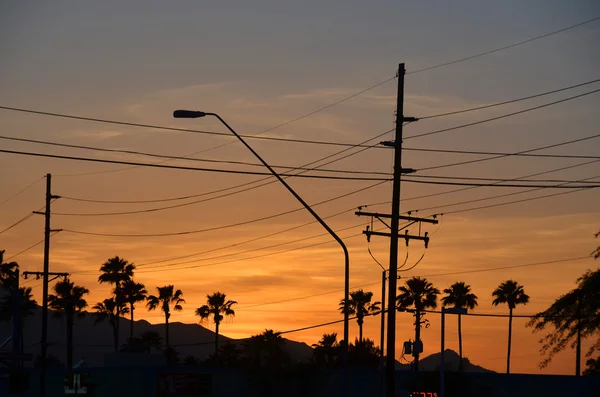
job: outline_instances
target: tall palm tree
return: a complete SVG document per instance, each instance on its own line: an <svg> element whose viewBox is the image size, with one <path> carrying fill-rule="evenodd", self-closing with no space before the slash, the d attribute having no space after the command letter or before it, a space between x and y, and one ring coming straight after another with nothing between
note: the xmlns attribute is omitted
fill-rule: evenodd
<svg viewBox="0 0 600 397"><path fill-rule="evenodd" d="M376 302L370 303L373 296L373 292L365 292L361 289L350 292L350 297L348 301L348 316L356 315L357 322L359 327L359 341L363 341L363 328L364 318L366 315L370 315L381 310L379 306L381 302ZM342 299L340 303L340 307L339 309L342 314L345 314L345 299Z"/></svg>
<svg viewBox="0 0 600 397"><path fill-rule="evenodd" d="M73 333L74 323L76 315L83 315L82 311L88 305L84 297L90 291L86 288L81 286L77 286L67 278L65 280L58 282L53 286L54 294L48 295L48 307L55 310L58 315L65 315L67 330L66 336L67 340L67 355L66 360L68 369L73 368Z"/></svg>
<svg viewBox="0 0 600 397"><path fill-rule="evenodd" d="M499 285L493 292L492 295L494 299L492 303L495 307L505 302L509 308L509 322L508 341L507 364L507 374L510 374L510 360L511 348L512 326L513 310L517 305L522 304L524 305L528 303L530 298L524 291L524 287L513 280L507 280Z"/></svg>
<svg viewBox="0 0 600 397"><path fill-rule="evenodd" d="M125 303L129 304L130 320L130 339L134 338L133 337L134 331L134 317L135 303L146 300L147 293L144 284L136 282L132 279L127 279L129 280L125 280L121 286L121 291L123 299Z"/></svg>
<svg viewBox="0 0 600 397"><path fill-rule="evenodd" d="M207 320L212 314L215 325L215 358L218 354L219 348L219 325L225 316L234 316L235 312L231 307L238 302L231 300L226 300L226 296L224 293L216 292L211 295L207 295L207 303L196 310L195 314L201 318L201 320Z"/></svg>
<svg viewBox="0 0 600 397"><path fill-rule="evenodd" d="M173 306L173 310L179 311L183 310L181 304L186 302L182 297L183 292L179 289L175 290L173 284L161 287L157 287L158 292L158 296L153 295L147 296L147 306L149 310L155 310L160 305L162 310L165 315L165 334L166 348L168 351L170 347L169 330L169 320L171 313L171 303Z"/></svg>
<svg viewBox="0 0 600 397"><path fill-rule="evenodd" d="M437 297L441 292L424 278L416 277L412 277L406 281L404 286L399 287L400 294L397 297L397 309L402 311L414 306L416 320L415 325L415 343L420 343L421 318L424 310L430 308L432 309L437 307ZM414 359L414 368L418 372L419 364L419 346L413 351Z"/></svg>
<svg viewBox="0 0 600 397"><path fill-rule="evenodd" d="M112 328L113 332L114 349L116 353L119 347L118 340L119 340L118 335L119 330L118 325L118 319L121 314L127 314L129 309L127 307L124 303L114 297L107 298L93 306L95 313L93 313L96 318L95 322L96 324L107 320Z"/></svg>
<svg viewBox="0 0 600 397"><path fill-rule="evenodd" d="M100 270L101 274L98 278L98 283L108 283L114 286L114 294L116 301L120 301L116 306L116 341L118 347L118 343L120 324L120 317L122 313L119 309L124 306L120 302L124 299L122 293L122 287L123 283L132 278L135 270L135 265L122 258L116 256L109 259L101 266Z"/></svg>
<svg viewBox="0 0 600 397"><path fill-rule="evenodd" d="M466 284L465 282L456 282L442 291L447 295L442 298L442 303L444 307L449 306L456 308L463 308L474 309L478 304L477 300L478 298L475 294L471 292L471 286ZM462 338L461 315L459 312L458 317L458 328L459 350L459 355L460 359L459 364L459 371L463 371L463 357Z"/></svg>

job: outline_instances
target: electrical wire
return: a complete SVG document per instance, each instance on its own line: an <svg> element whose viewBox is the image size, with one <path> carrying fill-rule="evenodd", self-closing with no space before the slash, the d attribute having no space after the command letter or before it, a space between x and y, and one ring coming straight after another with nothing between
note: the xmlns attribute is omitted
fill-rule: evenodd
<svg viewBox="0 0 600 397"><path fill-rule="evenodd" d="M465 186L505 188L522 188L539 187L547 189L572 189L591 188L589 189L600 187L600 185L593 184L585 185L574 185L558 184L539 186L541 185L523 184L508 184L486 183L453 182L447 181L436 181L418 180L413 177L406 177L402 179L403 182L424 184L439 185L461 186ZM568 181L565 183L573 183Z"/></svg>
<svg viewBox="0 0 600 397"><path fill-rule="evenodd" d="M223 173L249 175L273 175L267 172L242 171L222 169L206 168L179 166L159 164L145 163L126 161L101 159L85 157L69 156L41 153L19 151L0 149L0 152L11 154L33 156L69 160L115 164L121 164L148 167L163 168L183 170ZM391 180L390 178L362 177L347 177L316 175L289 174L283 173L279 176L324 179L373 181L382 180Z"/></svg>
<svg viewBox="0 0 600 397"><path fill-rule="evenodd" d="M34 181L33 182L6 199L0 203L0 206L4 204L18 196L32 187L38 183L46 177L44 176Z"/></svg>
<svg viewBox="0 0 600 397"><path fill-rule="evenodd" d="M199 262L206 261L245 254L254 252L264 250L275 248L287 245L312 239L329 235L327 232L302 238L294 240L263 247L246 250L244 251L226 254L205 258L191 260L182 262L151 266L149 267L144 267L144 271L147 269L163 268L182 265L182 264L195 263ZM362 224L355 225L341 229L336 231L339 232L355 228L362 225ZM243 258L244 260L248 258Z"/></svg>
<svg viewBox="0 0 600 397"><path fill-rule="evenodd" d="M398 271L401 272L406 272L411 270L415 268L423 259L425 255L426 251L424 251L422 255L418 261L412 266L406 269L404 269L398 268ZM406 261L405 262L406 264Z"/></svg>
<svg viewBox="0 0 600 397"><path fill-rule="evenodd" d="M515 192L484 198L475 199L464 201L448 204L423 208L413 211L425 211L433 209L448 208L446 207L468 204L476 202L486 201L488 200L506 197L527 193L539 190L546 189L543 187L535 188L523 191ZM586 178L576 182L584 181L594 179L600 178L600 176L593 176L595 177ZM564 182L565 185L572 182Z"/></svg>
<svg viewBox="0 0 600 397"><path fill-rule="evenodd" d="M486 109L527 100L544 96L584 86L595 83L600 81L600 79L593 80L578 84L537 94L527 96L505 101L476 107L472 108L449 112L448 112L421 117L418 117L419 120L423 120L447 116L459 114Z"/></svg>
<svg viewBox="0 0 600 397"><path fill-rule="evenodd" d="M417 277L437 277L455 275L469 274L474 273L478 273L490 271L505 270L519 268L538 266L545 265L554 264L587 259L591 259L591 256L582 256L578 257L574 257L568 258L549 261L545 261L526 264L514 265L481 269L477 269L461 271L454 272L440 273L422 275Z"/></svg>
<svg viewBox="0 0 600 397"><path fill-rule="evenodd" d="M46 116L79 120L108 124L129 126L170 131L185 132L200 134L219 136L232 137L231 133L208 131L195 129L171 127L165 126L136 123L108 119L79 116L68 114L41 111L30 109L20 108L5 106L0 106L0 109L10 111ZM326 141L310 140L265 136L239 134L242 138L270 141L311 144L320 145L352 147L356 146L348 143L328 142ZM76 147L84 150L86 146ZM186 159L190 156L182 156L182 159ZM193 154L198 154L198 151Z"/></svg>
<svg viewBox="0 0 600 397"><path fill-rule="evenodd" d="M460 154L479 155L484 155L503 156L535 157L544 158L557 158L580 159L600 159L600 156L582 155L572 155L550 154L540 154L522 153L518 152L516 153L500 152L478 151L452 150L445 149L423 148L419 148L403 147L403 151L413 151L422 152L443 153Z"/></svg>
<svg viewBox="0 0 600 397"><path fill-rule="evenodd" d="M600 88L577 95L529 108L486 119L456 126L433 131L409 136L404 138L405 140L417 138L439 134L445 132L452 131L485 123L510 117L521 114L540 109L576 99L599 92Z"/></svg>
<svg viewBox="0 0 600 397"><path fill-rule="evenodd" d="M511 188L531 188L531 187L547 189L575 189L588 188L590 189L600 187L600 184L588 183L583 181L563 181L559 184L546 185L526 184L509 184L481 183L454 182L436 181L424 181L408 178L403 182L440 185L463 186L490 187ZM154 208L138 210L114 212L92 213L72 213L56 212L52 215L61 216L116 216L136 214L155 212L182 207L226 197L230 197L233 194L225 194L209 198L186 203ZM359 190L325 201L326 202L351 195L376 186L377 186L390 180L386 180ZM582 185L569 185L576 182L585 183ZM249 188L241 191L235 192L235 194L250 190ZM298 211L302 210L304 208L299 208ZM319 204L325 203L321 201Z"/></svg>
<svg viewBox="0 0 600 397"><path fill-rule="evenodd" d="M502 206L507 205L526 202L538 200L553 197L579 192L587 190L588 189L578 189L574 190L565 192L550 194L532 198L518 200L507 202L489 205L458 210L447 212L445 212L445 216L446 215L461 213L468 212L476 210L494 208Z"/></svg>
<svg viewBox="0 0 600 397"><path fill-rule="evenodd" d="M314 294L280 300L262 303L256 304L245 305L241 305L235 310L242 310L250 308L259 307L276 304L285 303L293 301L308 299L322 296L331 294L344 292L344 289L339 289L337 290L329 291L321 293ZM379 282L369 283L351 287L351 289L358 289L373 285L380 284L380 280Z"/></svg>
<svg viewBox="0 0 600 397"><path fill-rule="evenodd" d="M138 268L149 265L158 263L169 262L175 260L186 259L194 256L198 256L230 248L238 247L238 246L283 234L290 231L295 230L313 224L317 223L319 221L314 220L305 223L293 226L292 227L265 235L240 242L220 247L191 254L165 259L144 263L137 266ZM350 211L354 210L354 208L349 208L351 209L344 210L322 218L325 219L324 220L339 216L340 215L348 213Z"/></svg>
<svg viewBox="0 0 600 397"><path fill-rule="evenodd" d="M565 170L579 167L595 163L600 162L600 159L591 161L559 168L549 170L519 177L496 182L498 184L511 181L522 180L528 178L542 175ZM480 188L478 187L468 187L464 188L456 189L450 191L440 192L406 198L401 200L403 202L410 201L418 199L434 197L443 195L465 191ZM381 202L366 204L362 207L384 205L391 204L391 201L387 201Z"/></svg>
<svg viewBox="0 0 600 397"><path fill-rule="evenodd" d="M0 231L0 235L16 226L32 217L34 215L33 213L29 213L29 214L19 220L13 224L9 226L3 230Z"/></svg>
<svg viewBox="0 0 600 397"><path fill-rule="evenodd" d="M42 239L42 240L17 253L17 254L11 256L5 259L7 261L12 259L30 250L43 243L44 243L45 239ZM52 233L51 232L50 237L51 237L60 231L56 231Z"/></svg>
<svg viewBox="0 0 600 397"><path fill-rule="evenodd" d="M591 19L554 31L508 45L483 52L473 55L451 61L446 62L416 70L411 72L407 72L407 74L414 74L435 69L470 60L476 58L484 56L504 50L512 48L544 38L574 29L581 26L600 20L600 17L596 17Z"/></svg>
<svg viewBox="0 0 600 397"><path fill-rule="evenodd" d="M154 212L183 207L204 202L206 202L221 198L228 197L257 188L264 185L259 185L257 186L243 189L232 193L228 193L208 198L185 203L161 207L140 210L116 212L94 213L66 213L54 212L53 215L66 216L104 216L127 215ZM352 191L336 197L319 202L312 206L316 206L343 198L375 187L387 182L387 180L372 184L360 189ZM305 207L299 207L296 211L301 211Z"/></svg>
<svg viewBox="0 0 600 397"><path fill-rule="evenodd" d="M160 269L153 269L149 270L143 269L139 272L146 273L150 273L168 271L174 271L192 269L206 267L210 267L218 265L236 262L262 258L270 256L282 254L323 245L332 243L336 243L333 239L332 241L326 241L303 246L301 247L288 249L286 250L257 255L249 257L218 262L207 264L201 265L197 265L167 269L162 268ZM362 233L356 234L347 236L343 236L346 240L357 237L362 236ZM342 230L346 230L351 228L339 229ZM352 226L352 229L357 226ZM325 237L325 234L321 235Z"/></svg>
<svg viewBox="0 0 600 397"><path fill-rule="evenodd" d="M92 146L88 146L68 144L50 141L39 140L26 138L20 138L0 135L0 139L21 142L68 148L103 152L136 155L160 158L164 159L214 163L252 166L259 167L264 167L263 164L240 161L204 159L182 156L166 155L133 150L117 149L101 148ZM384 149L384 146L374 146L362 144L338 143L334 143L333 146L340 146L353 148L358 147ZM304 169L301 167L295 167L276 165L272 165L272 168L295 170L299 170ZM318 170L324 172L350 172L343 170ZM379 172L357 171L359 173L371 174ZM304 143L316 143L317 141L312 142L308 141L301 141ZM319 144L330 145L326 141ZM312 171L315 169L308 169Z"/></svg>
<svg viewBox="0 0 600 397"><path fill-rule="evenodd" d="M598 138L600 134L599 134L589 136L568 141L527 150L521 151L514 154L505 154L479 159L473 160L447 164L422 168L421 167L420 171L427 171L435 169L446 168L468 164L472 164L492 160L525 153L553 148L556 147Z"/></svg>

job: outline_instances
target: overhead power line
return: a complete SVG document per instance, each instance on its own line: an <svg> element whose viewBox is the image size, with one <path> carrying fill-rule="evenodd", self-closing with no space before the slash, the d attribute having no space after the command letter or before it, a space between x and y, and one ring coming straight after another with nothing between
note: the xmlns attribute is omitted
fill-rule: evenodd
<svg viewBox="0 0 600 397"><path fill-rule="evenodd" d="M257 167L265 167L262 164L249 162L211 159L203 159L179 156L167 155L131 150L117 149L111 149L88 146L76 145L31 139L5 136L0 136L0 139L53 146L94 151L113 153L118 153L144 156L175 160L224 164L241 165ZM297 170L304 170L322 172L347 173L360 174L390 174L376 171L371 172L365 171L335 170L329 169L311 168L297 167L278 165L272 165L272 168L278 169ZM353 147L378 148L383 148L383 146L343 144L343 146Z"/></svg>
<svg viewBox="0 0 600 397"><path fill-rule="evenodd" d="M446 215L461 213L468 212L476 210L494 208L506 205L527 202L548 198L579 192L585 191L588 189L576 189L570 191L550 194L536 197L518 200L501 203L482 206L463 209L447 212L445 212L445 216Z"/></svg>
<svg viewBox="0 0 600 397"><path fill-rule="evenodd" d="M599 138L600 134L593 135L568 141L555 144L538 147L531 149L525 150L510 154L502 154L484 158L441 165L421 168L420 167L419 171L427 171L435 169L447 168L455 166L477 163L517 155L548 149L571 144L581 142L588 140Z"/></svg>
<svg viewBox="0 0 600 397"><path fill-rule="evenodd" d="M590 256L586 256L584 257L576 257L550 261L546 261L526 264L498 267L470 270L443 273L439 273L420 276L421 277L433 277L455 275L493 271L539 266L561 263L586 259L590 260ZM288 302L292 301L308 299L325 295L344 292L340 289L317 294L314 294L263 303L248 305L239 305L240 310L257 307ZM380 285L381 281L371 283L358 286L353 286L352 289L356 289L374 285ZM403 278L407 278L410 276L403 276Z"/></svg>
<svg viewBox="0 0 600 397"><path fill-rule="evenodd" d="M0 152L11 154L33 156L40 157L89 162L95 162L113 164L132 165L146 167L162 168L184 170L224 173L232 174L255 175L272 175L268 172L246 171L206 168L179 166L160 164L145 163L128 161L112 160L84 157L70 156L42 153L18 151L1 149ZM294 174L282 173L281 176L290 177L295 177L321 179L355 180L370 181L375 181L390 180L390 178L372 177L347 177L335 176Z"/></svg>
<svg viewBox="0 0 600 397"><path fill-rule="evenodd" d="M431 115L422 117L418 117L419 120L423 120L459 114L475 111L482 110L514 103L544 96L580 87L595 83L600 81L600 79L593 80L578 84L537 94L527 96L505 101L461 110Z"/></svg>
<svg viewBox="0 0 600 397"><path fill-rule="evenodd" d="M19 220L6 228L0 231L0 235L18 225L23 222L24 222L30 218L35 214L33 213L29 213L29 214Z"/></svg>
<svg viewBox="0 0 600 397"><path fill-rule="evenodd" d="M0 205L2 205L13 199L21 194L41 181L46 177L44 176L38 179L37 179L30 184L28 185L24 188L18 191L17 192L0 203Z"/></svg>
<svg viewBox="0 0 600 397"><path fill-rule="evenodd" d="M496 184L500 184L506 182L521 180L528 178L575 168L587 165L600 162L600 160L594 160L578 164L548 170L515 178L508 179L495 182ZM406 198L402 199L403 202L426 198L434 197L444 195L465 191L480 188L477 186L475 187L469 187L434 193ZM383 202L364 204L363 207L382 205L390 204L392 202L390 201Z"/></svg>
<svg viewBox="0 0 600 397"><path fill-rule="evenodd" d="M511 184L481 183L459 182L441 181L419 180L414 177L403 177L402 182L414 183L438 185L463 186L489 187L500 188L520 188L539 187L549 189L566 189L595 188L600 187L600 185L594 184L582 185L578 185L554 184L542 186L533 184ZM565 183L571 183L570 181Z"/></svg>
<svg viewBox="0 0 600 397"><path fill-rule="evenodd" d="M443 273L438 273L423 275L419 277L436 277L477 273L492 271L504 270L537 266L547 265L568 262L582 260L587 259L587 260L591 259L591 256L581 256L579 257L574 257L563 259L548 261L537 262L526 264L515 265L498 267L478 269L460 271Z"/></svg>
<svg viewBox="0 0 600 397"><path fill-rule="evenodd" d="M419 134L409 136L404 139L411 139L434 135L442 133L456 130L489 122L510 117L521 114L540 109L562 103L579 98L596 93L600 91L600 89L596 89L591 91L559 100L529 108L486 119L456 126Z"/></svg>
<svg viewBox="0 0 600 397"><path fill-rule="evenodd" d="M424 152L441 153L458 154L481 155L492 155L500 157L512 156L525 157L554 158L586 159L600 159L600 156L582 155L573 155L551 154L543 154L521 153L496 152L484 151L477 151L455 150L445 149L423 148L417 148L403 147L403 151L411 151Z"/></svg>
<svg viewBox="0 0 600 397"><path fill-rule="evenodd" d="M71 216L106 216L125 215L145 213L154 212L182 207L225 197L230 197L233 193L229 193L201 200L169 206L133 211L99 213L64 213L56 212L52 215ZM313 204L313 207L334 201L358 193L362 192L380 185L386 182L386 181L375 183L360 189L354 190L350 192ZM248 188L241 191L234 192L234 194L249 190ZM296 211L301 211L303 207L301 208L297 208Z"/></svg>
<svg viewBox="0 0 600 397"><path fill-rule="evenodd" d="M144 272L149 269L167 268L171 268L173 267L191 263L195 263L218 259L227 257L236 256L259 251L266 250L283 246L309 240L320 237L328 236L328 232L319 234L297 239L262 247L231 253L205 258L196 259L175 263L156 265L142 268ZM364 223L360 223L348 227L336 230L336 232L344 231L356 228L364 225ZM200 267L214 266L216 264L210 264L203 266L197 266ZM241 258L241 260L253 259L254 257L249 258ZM314 243L307 247L315 247ZM259 257L263 257L262 253ZM196 267L188 267L192 269ZM140 269L140 266L136 267ZM189 268L187 267L182 269Z"/></svg>
<svg viewBox="0 0 600 397"><path fill-rule="evenodd" d="M36 243L17 253L5 259L7 261L12 259L30 250L43 243L44 243L45 240L43 239ZM55 231L49 236L51 237L55 235L59 231Z"/></svg>
<svg viewBox="0 0 600 397"><path fill-rule="evenodd" d="M0 109L46 116L81 120L95 122L164 130L170 130L180 132L186 132L230 137L230 133L208 131L193 129L133 123L109 119L94 118L74 115L41 111L30 109L20 108L5 106L0 106ZM4 139L25 142L58 146L86 150L92 150L150 156L172 160L214 161L216 160L207 160L195 159L188 156L169 156L130 150L106 149L82 145L66 144L47 141L4 136L0 136L0 139ZM565 87L497 103L446 113L420 117L419 119L426 119L480 110L488 108L500 106L573 89L592 84L600 81L600 79L595 79ZM332 146L353 147L368 147L363 144L354 144L350 143L300 139L277 137L263 137L255 135L240 135L246 139L256 139L282 142ZM389 148L381 146L380 149L389 149Z"/></svg>
<svg viewBox="0 0 600 397"><path fill-rule="evenodd" d="M171 272L175 271L209 267L226 264L263 258L282 254L324 245L331 243L333 241L322 241L324 242L315 243L294 248L291 248L279 251L266 253L237 259L230 259L218 262L208 263L209 264L193 265L173 268L166 265L158 266L155 268L146 268L139 270L139 273L151 273L168 271ZM360 237L364 234L360 233L347 236L343 236L345 240ZM91 274L96 272L72 272L70 273L87 274ZM339 230L345 230L349 228ZM352 226L353 228L357 226Z"/></svg>
<svg viewBox="0 0 600 397"><path fill-rule="evenodd" d="M515 192L483 198L475 199L447 204L418 209L418 211L427 211L427 210L444 208L454 206L467 204L484 201L500 198L529 193L535 191L545 189L542 187L538 188L535 188L523 191ZM583 179L575 182L583 182L589 180L600 178L600 176L595 176L589 178ZM572 182L563 182L564 186Z"/></svg>
<svg viewBox="0 0 600 397"><path fill-rule="evenodd" d="M421 180L412 178L405 178L403 182L438 185L463 186L490 187L499 188L525 188L548 189L591 189L600 187L600 184L583 182L579 185L570 185L580 181L567 181L557 184L549 184L545 185L533 184L510 184L459 182ZM53 215L58 216L118 216L147 213L155 212L182 207L223 197L229 197L231 194L224 194L224 195L196 201L168 206L148 209L114 212L88 213L74 213L54 212ZM381 183L389 181L389 179L384 179ZM366 188L371 188L377 185L372 185ZM350 194L346 194L339 197L345 197ZM364 190L366 189L355 191L357 192ZM300 207L297 211L301 211ZM329 202L329 199L324 202Z"/></svg>
<svg viewBox="0 0 600 397"><path fill-rule="evenodd" d="M551 36L574 29L581 26L600 20L600 17L596 17L558 30L550 32L524 40L511 44L462 58L419 69L411 72L407 72L406 74L415 74L463 62L480 57L515 47Z"/></svg>

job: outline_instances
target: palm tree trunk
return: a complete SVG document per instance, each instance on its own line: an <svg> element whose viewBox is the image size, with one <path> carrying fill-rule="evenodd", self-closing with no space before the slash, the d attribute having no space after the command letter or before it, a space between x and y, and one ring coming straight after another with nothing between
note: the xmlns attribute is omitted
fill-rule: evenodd
<svg viewBox="0 0 600 397"><path fill-rule="evenodd" d="M219 322L216 322L215 325L215 359L218 355L219 339L218 340L219 334Z"/></svg>
<svg viewBox="0 0 600 397"><path fill-rule="evenodd" d="M134 306L132 302L130 305L131 320L130 325L130 340L133 340L134 328Z"/></svg>
<svg viewBox="0 0 600 397"><path fill-rule="evenodd" d="M461 316L462 315L458 314L458 329L459 349L459 372L463 372L463 358L462 337Z"/></svg>
<svg viewBox="0 0 600 397"><path fill-rule="evenodd" d="M416 310L416 314L415 333L415 342L419 342L420 340L420 310ZM418 349L414 351L414 365L415 371L419 371L419 354Z"/></svg>
<svg viewBox="0 0 600 397"><path fill-rule="evenodd" d="M509 307L509 324L508 341L507 362L507 374L510 374L510 360L511 348L512 328L512 317L513 309Z"/></svg>
<svg viewBox="0 0 600 397"><path fill-rule="evenodd" d="M361 321L358 322L359 328L359 342L362 343L363 339L363 322Z"/></svg>
<svg viewBox="0 0 600 397"><path fill-rule="evenodd" d="M68 372L73 368L73 334L74 320L71 315L67 315L66 322L67 320L67 330L66 334L67 344L67 355L66 359Z"/></svg>
<svg viewBox="0 0 600 397"><path fill-rule="evenodd" d="M581 321L578 317L577 324L577 332L576 353L576 376L580 376L581 374L581 367L580 369L581 363Z"/></svg>
<svg viewBox="0 0 600 397"><path fill-rule="evenodd" d="M169 350L170 346L169 331L169 314L167 313L165 313L165 333L166 339L165 337L166 343L166 350Z"/></svg>

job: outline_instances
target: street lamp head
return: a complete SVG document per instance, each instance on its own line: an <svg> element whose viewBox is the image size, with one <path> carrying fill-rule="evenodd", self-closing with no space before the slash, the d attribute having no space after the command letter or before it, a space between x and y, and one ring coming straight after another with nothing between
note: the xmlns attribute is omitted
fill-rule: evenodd
<svg viewBox="0 0 600 397"><path fill-rule="evenodd" d="M183 110L177 110L173 112L173 117L176 118L198 118L205 117L207 114L204 112L197 111Z"/></svg>

